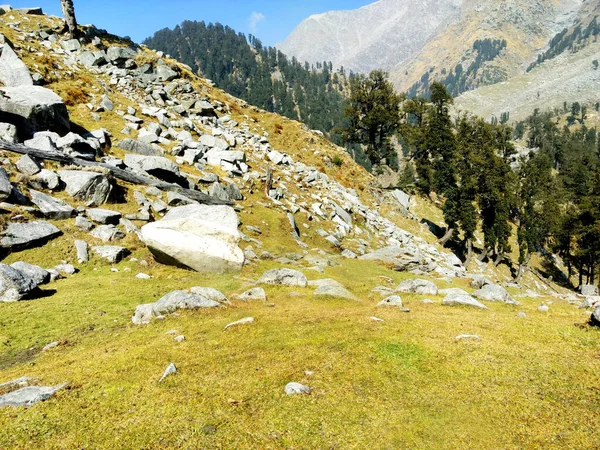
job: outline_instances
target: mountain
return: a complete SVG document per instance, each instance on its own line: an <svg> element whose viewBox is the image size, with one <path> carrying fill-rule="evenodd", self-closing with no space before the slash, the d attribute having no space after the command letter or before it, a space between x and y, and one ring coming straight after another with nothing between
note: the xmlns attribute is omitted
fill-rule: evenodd
<svg viewBox="0 0 600 450"><path fill-rule="evenodd" d="M403 91L409 91L413 94L426 92L429 83L433 80L440 80L447 84L454 95L480 86L504 81L516 75L523 73L537 55L557 33L574 22L582 5L582 0L542 0L534 2L518 0L470 0L463 3L460 13L456 21L428 41L420 51L393 69L390 75L397 89ZM489 51L482 53L480 49L482 41L491 43Z"/></svg>
<svg viewBox="0 0 600 450"><path fill-rule="evenodd" d="M331 61L335 67L340 67L360 73L367 73L374 69L381 69L389 71L421 50L427 41L438 34L457 19L463 0L380 0L359 9L346 11L334 11L311 16L302 22L283 43L276 46L284 53L301 61L318 62Z"/></svg>

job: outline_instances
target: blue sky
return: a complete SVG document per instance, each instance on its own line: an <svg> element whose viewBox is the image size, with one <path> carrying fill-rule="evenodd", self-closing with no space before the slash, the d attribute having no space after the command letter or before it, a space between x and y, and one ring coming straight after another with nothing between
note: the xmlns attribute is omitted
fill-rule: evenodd
<svg viewBox="0 0 600 450"><path fill-rule="evenodd" d="M283 41L302 20L312 14L320 13L335 9L354 9L376 1L374 0L200 0L148 0L144 1L126 0L74 0L76 15L79 23L86 24L94 23L98 28L103 28L116 35L129 36L136 42L140 42L158 30L167 27L171 28L185 20L203 20L207 22L220 22L246 34L252 33L268 45L274 45ZM14 7L41 6L46 14L61 15L60 0L7 0Z"/></svg>

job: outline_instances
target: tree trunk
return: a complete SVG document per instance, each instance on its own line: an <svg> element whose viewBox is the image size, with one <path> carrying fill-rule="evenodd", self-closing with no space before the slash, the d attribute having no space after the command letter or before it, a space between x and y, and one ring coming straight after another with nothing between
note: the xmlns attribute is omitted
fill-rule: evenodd
<svg viewBox="0 0 600 450"><path fill-rule="evenodd" d="M494 267L496 267L501 263L504 258L504 255L501 251L497 256L494 262Z"/></svg>
<svg viewBox="0 0 600 450"><path fill-rule="evenodd" d="M71 39L75 38L78 34L77 23L74 9L73 0L61 0L61 6L65 21L65 24Z"/></svg>
<svg viewBox="0 0 600 450"><path fill-rule="evenodd" d="M467 256L464 265L464 267L468 270L469 265L471 261L473 255L473 251L472 240L470 239L468 239L466 244L467 250Z"/></svg>
<svg viewBox="0 0 600 450"><path fill-rule="evenodd" d="M454 233L454 228L449 228L446 233L438 242L443 247L445 246L447 242L451 239Z"/></svg>
<svg viewBox="0 0 600 450"><path fill-rule="evenodd" d="M532 255L528 255L526 260L523 264L519 264L517 276L515 280L518 284L525 273L526 270Z"/></svg>
<svg viewBox="0 0 600 450"><path fill-rule="evenodd" d="M142 175L139 175L127 170L116 168L104 163L93 161L89 161L76 158L72 158L55 151L47 151L31 148L18 144L9 144L0 140L0 150L5 150L20 154L26 154L39 159L55 161L68 165L74 165L84 167L94 167L101 168L116 178L129 183L143 185L154 186L161 190L177 192L191 199L203 204L214 205L233 205L233 202L219 199L195 190L187 189L175 184L169 183Z"/></svg>
<svg viewBox="0 0 600 450"><path fill-rule="evenodd" d="M583 263L581 263L579 267L579 280L578 287L580 288L583 284Z"/></svg>
<svg viewBox="0 0 600 450"><path fill-rule="evenodd" d="M486 246L483 251L479 258L479 261L482 262L484 261L487 256L489 252L489 250Z"/></svg>

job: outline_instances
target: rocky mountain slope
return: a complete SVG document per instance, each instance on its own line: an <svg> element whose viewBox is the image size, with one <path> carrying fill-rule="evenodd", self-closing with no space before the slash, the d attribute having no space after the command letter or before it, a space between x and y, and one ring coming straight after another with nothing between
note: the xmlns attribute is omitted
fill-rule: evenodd
<svg viewBox="0 0 600 450"><path fill-rule="evenodd" d="M600 298L590 285L579 296L560 288L534 269L516 286L506 271L474 262L469 273L456 256L439 247L431 231L439 224L439 209L429 201L373 188L371 177L343 151L300 123L262 111L213 87L188 67L147 48L87 26L80 40L62 36L62 21L35 10L7 11L2 17L0 67L0 206L2 223L0 281L0 448L191 448L342 447L352 441L362 448L376 439L386 448L406 442L409 447L487 447L491 440L504 447L526 447L534 443L550 448L557 431L566 446L594 444L597 402L589 402L589 391L597 392L597 358L590 334L572 323L589 321L590 309ZM514 380L570 398L566 406L523 391ZM449 438L447 430L463 424L466 413L475 419ZM498 431L480 432L485 423L502 423ZM566 382L555 373L572 375L579 383ZM416 423L393 422L411 414ZM455 386L451 397L443 398L449 384ZM477 404L472 402L474 386L480 390Z"/></svg>
<svg viewBox="0 0 600 450"><path fill-rule="evenodd" d="M284 53L301 61L317 62L332 61L334 66L361 73L367 73L375 69L382 69L388 71L420 51L424 44L457 18L462 0L446 0L442 1L420 0L401 1L397 0L381 0L356 10L342 11L334 11L312 16L303 21L284 42L276 46Z"/></svg>

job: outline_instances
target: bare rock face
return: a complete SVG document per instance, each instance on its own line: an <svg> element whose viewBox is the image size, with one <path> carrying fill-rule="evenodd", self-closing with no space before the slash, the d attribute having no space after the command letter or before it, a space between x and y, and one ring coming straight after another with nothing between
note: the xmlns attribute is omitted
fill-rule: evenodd
<svg viewBox="0 0 600 450"><path fill-rule="evenodd" d="M56 94L50 90L39 86L18 86L14 87L0 87L0 122L6 122L17 126L22 137L28 137L39 131L54 131L60 134L66 134L70 128L69 115L64 101Z"/></svg>
<svg viewBox="0 0 600 450"><path fill-rule="evenodd" d="M241 236L238 230L238 218L233 208L227 206L187 205L171 209L162 220L146 225L141 229L143 240L158 261L165 264L186 267L201 272L217 272L240 271L244 261L244 254L238 245Z"/></svg>

